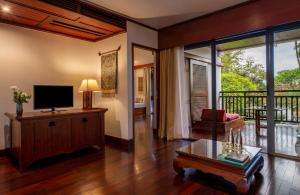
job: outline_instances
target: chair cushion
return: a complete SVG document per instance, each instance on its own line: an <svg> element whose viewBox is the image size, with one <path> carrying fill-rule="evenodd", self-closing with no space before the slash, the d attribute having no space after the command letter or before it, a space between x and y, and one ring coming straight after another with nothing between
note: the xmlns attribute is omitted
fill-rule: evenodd
<svg viewBox="0 0 300 195"><path fill-rule="evenodd" d="M203 109L202 112L201 119L204 121L211 121L212 119L212 109ZM217 110L217 122L224 122L226 121L226 117L225 110Z"/></svg>
<svg viewBox="0 0 300 195"><path fill-rule="evenodd" d="M240 118L240 115L239 114L231 113L227 113L225 114L226 116L226 121L230 121Z"/></svg>

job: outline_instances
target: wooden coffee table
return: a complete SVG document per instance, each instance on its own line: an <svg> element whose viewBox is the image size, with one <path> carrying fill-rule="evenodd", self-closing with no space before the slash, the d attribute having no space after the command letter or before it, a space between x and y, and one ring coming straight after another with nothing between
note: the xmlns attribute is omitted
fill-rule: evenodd
<svg viewBox="0 0 300 195"><path fill-rule="evenodd" d="M258 172L263 168L264 164L264 160L261 154L261 148L246 146L243 147L250 155L250 162L244 167L239 166L231 164L218 160L218 155L222 154L223 147L222 142L203 139L194 142L177 150L177 156L174 160L173 165L175 171L180 175L184 175L184 168L193 168L199 170L204 173L207 173L219 176L233 184L236 188L236 192L239 194L247 194L250 188L251 183L255 181L254 174Z"/></svg>

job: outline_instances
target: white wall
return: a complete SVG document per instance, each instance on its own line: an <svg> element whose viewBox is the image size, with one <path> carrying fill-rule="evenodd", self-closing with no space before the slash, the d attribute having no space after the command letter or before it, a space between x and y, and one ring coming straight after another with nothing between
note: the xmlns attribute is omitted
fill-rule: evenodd
<svg viewBox="0 0 300 195"><path fill-rule="evenodd" d="M42 32L4 24L0 24L0 40L1 44L0 49L0 79L1 77L0 87L0 149L8 146L4 139L9 140L5 132L5 126L8 125L8 119L4 116L4 112L15 112L15 106L9 86L16 85L22 89L32 94L34 84L72 85L74 85L74 107L82 108L82 94L78 93L77 90L82 79L87 78L97 78L100 82L100 57L96 54L100 51L103 52L114 49L121 45L121 49L119 53L119 60L118 71L119 81L118 94L112 98L106 98L100 97L100 94L96 94L94 100L94 106L99 106L106 107L110 110L106 114L106 134L125 139L129 139L128 128L128 85L127 46L127 33L120 34L96 43L79 40L49 33ZM25 112L31 111L33 107L32 101L24 106Z"/></svg>
<svg viewBox="0 0 300 195"><path fill-rule="evenodd" d="M128 73L127 52L127 32L119 35L103 40L94 44L93 45L92 49L95 54L99 51L110 51L116 49L121 45L121 49L118 53L118 85L117 94L113 97L101 97L101 94L97 94L98 96L98 101L96 105L98 105L101 107L106 107L110 110L106 114L106 135L110 135L116 137L124 139L129 139L128 128L128 78L127 71ZM101 62L100 57L96 55L98 62ZM100 75L100 69L96 71L98 71ZM99 78L99 84L100 82L100 76Z"/></svg>
<svg viewBox="0 0 300 195"><path fill-rule="evenodd" d="M128 51L127 53L128 57L128 100L129 100L128 104L129 106L128 115L129 127L128 125L129 133L129 139L133 138L133 104L132 100L133 96L132 82L133 84L132 65L132 44L134 43L153 48L157 49L158 47L158 35L157 31L152 30L128 21L127 24L127 41L128 47L127 45Z"/></svg>

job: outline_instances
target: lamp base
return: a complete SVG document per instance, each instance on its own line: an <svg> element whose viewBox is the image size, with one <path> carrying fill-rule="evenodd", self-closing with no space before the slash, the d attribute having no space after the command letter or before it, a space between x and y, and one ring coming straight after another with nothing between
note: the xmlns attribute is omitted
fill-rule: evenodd
<svg viewBox="0 0 300 195"><path fill-rule="evenodd" d="M83 94L83 109L92 109L92 91L84 91Z"/></svg>

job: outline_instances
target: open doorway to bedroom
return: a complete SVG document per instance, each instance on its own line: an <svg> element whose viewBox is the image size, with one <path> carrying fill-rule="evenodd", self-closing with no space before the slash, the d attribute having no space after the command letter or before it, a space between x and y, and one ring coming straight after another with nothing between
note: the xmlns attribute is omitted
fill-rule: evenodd
<svg viewBox="0 0 300 195"><path fill-rule="evenodd" d="M138 151L143 151L143 147L150 148L144 143L152 144L153 136L156 132L157 128L157 96L158 98L157 89L157 69L156 62L157 57L156 50L154 49L138 45L133 45L133 78L134 106L133 110L134 120L134 137L135 145L139 145ZM140 145L137 143L142 141L143 144Z"/></svg>

